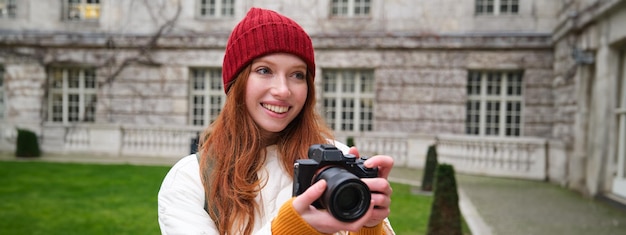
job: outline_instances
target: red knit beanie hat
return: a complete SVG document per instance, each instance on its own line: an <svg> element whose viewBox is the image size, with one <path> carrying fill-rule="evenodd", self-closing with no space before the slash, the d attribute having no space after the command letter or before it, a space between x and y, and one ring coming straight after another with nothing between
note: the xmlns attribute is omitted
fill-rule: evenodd
<svg viewBox="0 0 626 235"><path fill-rule="evenodd" d="M271 53L282 52L293 54L301 58L307 65L307 73L310 73L314 78L315 72L314 51L310 37L307 34L296 22L280 14L270 10L255 8L251 8L247 14L234 28L228 40L224 57L222 68L222 73L225 93L228 93L231 83L240 72L246 66L254 59Z"/></svg>

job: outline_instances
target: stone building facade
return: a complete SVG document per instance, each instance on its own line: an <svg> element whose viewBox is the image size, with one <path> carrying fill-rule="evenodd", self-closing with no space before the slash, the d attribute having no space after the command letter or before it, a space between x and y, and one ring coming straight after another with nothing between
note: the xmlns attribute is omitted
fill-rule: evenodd
<svg viewBox="0 0 626 235"><path fill-rule="evenodd" d="M252 6L273 9L294 19L311 35L316 50L318 108L341 139L353 137L357 142L383 146L388 139L402 139L400 164L411 167L422 165L426 147L447 135L465 136L465 143L480 140L518 142L533 138L545 152L555 153L545 157L545 173L539 177L592 195L621 192L613 190L615 174L623 174L624 162L617 142L620 115L616 116L618 98L625 90L603 90L623 86L623 60L624 33L619 26L624 20L624 1L545 0L397 0L297 1L243 0L215 1L196 0L156 1L94 0L66 1L0 0L0 132L0 150L11 150L14 127L31 129L39 135L44 151L61 153L83 151L120 155L141 154L180 157L188 150L189 139L208 125L219 112L223 101L220 70L225 46L230 31ZM572 56L573 51L594 61L588 63ZM371 153L389 150L387 144ZM621 158L622 171L615 167ZM158 148L143 143L160 143Z"/></svg>
<svg viewBox="0 0 626 235"><path fill-rule="evenodd" d="M626 196L626 179L625 175L626 165L626 124L624 108L626 107L626 34L626 1L564 1L557 14L559 21L553 32L554 54L554 77L553 84L555 113L553 131L553 137L564 141L569 151L568 172L568 186L589 195L602 195L623 200Z"/></svg>

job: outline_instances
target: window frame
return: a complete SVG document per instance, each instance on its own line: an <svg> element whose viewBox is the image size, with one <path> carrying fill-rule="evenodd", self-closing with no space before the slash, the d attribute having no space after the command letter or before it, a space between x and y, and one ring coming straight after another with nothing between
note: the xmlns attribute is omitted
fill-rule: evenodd
<svg viewBox="0 0 626 235"><path fill-rule="evenodd" d="M193 126L206 126L214 121L222 110L226 101L226 95L224 91L222 77L222 70L218 67L189 68L189 102L188 123ZM202 103L198 105L196 101L197 96L202 98ZM202 86L200 89L196 89L196 83L201 82ZM199 72L203 74L202 77L198 77ZM195 112L200 109L200 114ZM196 80L201 78L201 81ZM220 107L215 107L216 104Z"/></svg>
<svg viewBox="0 0 626 235"><path fill-rule="evenodd" d="M335 18L363 18L370 17L372 13L372 0L329 0L329 13L330 17ZM341 8L345 8L345 13L340 10ZM364 10L364 13L359 12Z"/></svg>
<svg viewBox="0 0 626 235"><path fill-rule="evenodd" d="M467 93L465 127L465 134L469 135L484 136L511 137L518 137L523 136L524 96L525 92L523 74L523 70L469 70L467 78ZM490 82L490 78L497 78L500 80L496 83ZM510 104L512 109L514 104L517 104L517 110L508 110ZM517 89L512 92L517 94L509 94L509 89ZM515 78L520 79L517 81L509 80ZM489 77L492 75L497 77Z"/></svg>
<svg viewBox="0 0 626 235"><path fill-rule="evenodd" d="M229 19L234 18L235 14L235 9L236 0L197 0L196 3L198 7L197 8L196 14L199 18L206 19ZM212 15L210 12L213 6L215 12ZM214 6L211 5L210 1L214 1ZM228 13L227 15L227 11L231 11Z"/></svg>
<svg viewBox="0 0 626 235"><path fill-rule="evenodd" d="M64 0L63 13L63 20L67 22L97 22L100 20L102 7L101 6L101 0Z"/></svg>
<svg viewBox="0 0 626 235"><path fill-rule="evenodd" d="M94 123L96 120L96 112L98 99L97 95L98 91L97 72L95 68L85 67L68 67L54 66L47 69L47 82L49 91L48 98L48 115L47 119L49 122L66 124L73 123ZM78 75L75 82L70 74L76 72ZM77 97L78 101L71 100ZM60 81L60 87L56 84ZM71 109L76 109L74 113ZM59 94L61 98L58 100Z"/></svg>
<svg viewBox="0 0 626 235"><path fill-rule="evenodd" d="M5 103L6 99L4 90L5 86L5 74L6 74L4 66L1 66L0 64L0 120L4 120L5 119L6 107Z"/></svg>
<svg viewBox="0 0 626 235"><path fill-rule="evenodd" d="M626 198L626 142L625 144L626 136L626 81L623 80L626 78L626 48L620 52L620 54L617 84L617 98L616 106L614 110L617 130L616 133L617 139L615 149L615 173L612 184L612 193Z"/></svg>
<svg viewBox="0 0 626 235"><path fill-rule="evenodd" d="M17 0L0 0L0 2L4 2L5 3L5 7L4 8L0 8L0 19L13 19L17 18ZM6 11L6 14L3 13Z"/></svg>
<svg viewBox="0 0 626 235"><path fill-rule="evenodd" d="M321 102L322 101L324 111L323 115L326 122L333 130L345 132L370 132L375 130L374 122L375 100L375 78L373 69L325 69L323 73ZM351 102L350 108L346 107L347 102ZM348 90L350 83L354 89ZM347 74L353 73L351 77Z"/></svg>
<svg viewBox="0 0 626 235"><path fill-rule="evenodd" d="M520 12L520 4L519 0L475 0L474 5L474 11L475 15L480 16L488 16L509 15L518 15ZM502 9L506 6L506 10Z"/></svg>

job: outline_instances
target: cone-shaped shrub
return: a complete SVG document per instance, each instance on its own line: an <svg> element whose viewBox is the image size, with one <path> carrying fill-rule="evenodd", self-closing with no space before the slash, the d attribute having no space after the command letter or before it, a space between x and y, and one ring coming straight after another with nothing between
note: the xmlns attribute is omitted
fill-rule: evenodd
<svg viewBox="0 0 626 235"><path fill-rule="evenodd" d="M346 144L348 147L352 147L355 146L354 139L354 138L350 136L351 137L347 137L347 141Z"/></svg>
<svg viewBox="0 0 626 235"><path fill-rule="evenodd" d="M425 166L424 174L423 174L421 187L422 191L432 191L433 181L436 169L438 164L436 148L436 145L430 145L428 148Z"/></svg>
<svg viewBox="0 0 626 235"><path fill-rule="evenodd" d="M15 157L37 157L41 156L41 153L38 141L37 135L33 132L29 130L23 129L17 129L18 134L17 135L16 148Z"/></svg>
<svg viewBox="0 0 626 235"><path fill-rule="evenodd" d="M462 235L461 220L461 215L458 203L458 195L457 186L455 178L455 174L453 166L448 164L440 164L437 168L435 176L434 187L434 198L431 209L431 212L428 225L428 235Z"/></svg>

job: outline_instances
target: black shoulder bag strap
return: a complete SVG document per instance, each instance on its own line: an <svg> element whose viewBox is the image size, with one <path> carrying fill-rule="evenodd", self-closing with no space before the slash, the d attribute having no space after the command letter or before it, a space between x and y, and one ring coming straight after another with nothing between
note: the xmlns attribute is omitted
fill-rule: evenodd
<svg viewBox="0 0 626 235"><path fill-rule="evenodd" d="M206 174L210 174L213 169L213 165L210 160L209 162L209 166L207 172L203 172ZM208 210L209 206L205 195L204 209L206 212L210 214ZM200 152L197 152L196 155L198 162L199 165L201 161L201 157ZM215 207L211 207L216 217L219 217L219 214L216 208ZM206 196L206 191L205 194ZM216 222L215 220L214 222Z"/></svg>

